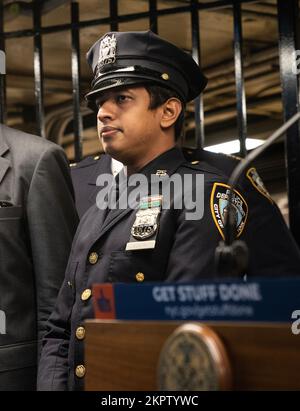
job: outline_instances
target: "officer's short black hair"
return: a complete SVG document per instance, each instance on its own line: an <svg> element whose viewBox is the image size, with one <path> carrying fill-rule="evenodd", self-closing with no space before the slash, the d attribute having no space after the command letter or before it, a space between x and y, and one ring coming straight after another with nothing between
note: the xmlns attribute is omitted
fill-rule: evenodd
<svg viewBox="0 0 300 411"><path fill-rule="evenodd" d="M181 137L184 122L185 104L177 93L170 89L165 88L155 84L144 84L143 86L147 91L150 97L150 101L149 110L153 110L157 108L166 102L170 98L174 97L181 101L182 107L181 112L174 125L175 131L175 139L177 140Z"/></svg>

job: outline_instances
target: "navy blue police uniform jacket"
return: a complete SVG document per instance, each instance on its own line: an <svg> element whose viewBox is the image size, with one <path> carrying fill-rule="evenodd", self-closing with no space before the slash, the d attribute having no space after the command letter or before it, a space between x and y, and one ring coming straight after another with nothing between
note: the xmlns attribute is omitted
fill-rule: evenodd
<svg viewBox="0 0 300 411"><path fill-rule="evenodd" d="M111 156L104 154L94 156L90 156L79 162L70 164L71 168L70 167L71 174L75 195L76 208L80 219L86 211L93 205L96 203L96 199L99 189L96 185L97 177L102 174L111 174Z"/></svg>
<svg viewBox="0 0 300 411"><path fill-rule="evenodd" d="M227 175L219 169L199 160L188 162L180 149L174 148L159 156L139 171L149 178L153 174L161 173L170 176L176 174L183 175L204 175L204 211L203 218L196 220L186 220L186 209L176 209L172 206L161 211L160 219L154 248L126 251L126 245L130 241L132 229L135 223L137 210L129 208L107 212L93 205L83 216L74 239L64 281L54 310L48 322L48 331L44 340L39 370L38 385L39 390L83 390L86 372L84 361L84 320L94 316L92 287L94 283L111 282L130 282L159 281L163 282L200 280L206 278L212 279L216 277L214 262L214 252L223 235L222 228L222 212L226 207ZM300 258L298 248L291 236L288 229L277 208L264 190L263 186L252 170L243 182L244 187L237 187L235 194L235 203L237 207L236 227L240 237L247 243L250 253L250 259L247 272L247 276L282 276L299 274ZM197 190L194 184L191 191Z"/></svg>

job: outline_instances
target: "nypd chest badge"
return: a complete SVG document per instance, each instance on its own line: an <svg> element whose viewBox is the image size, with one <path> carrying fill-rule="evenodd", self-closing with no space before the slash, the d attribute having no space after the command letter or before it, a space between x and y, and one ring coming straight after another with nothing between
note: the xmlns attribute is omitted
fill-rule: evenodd
<svg viewBox="0 0 300 411"><path fill-rule="evenodd" d="M162 200L162 196L159 195L155 196L144 197L141 201L134 222L131 229L131 236L129 241L126 246L126 250L130 250L151 249L155 248L157 232L158 232L159 220L160 215L161 211Z"/></svg>
<svg viewBox="0 0 300 411"><path fill-rule="evenodd" d="M132 226L131 233L134 238L138 240L144 240L152 236L156 232L157 228L157 224L158 216L161 211L156 208L153 209L139 210L136 215L136 219L134 225Z"/></svg>

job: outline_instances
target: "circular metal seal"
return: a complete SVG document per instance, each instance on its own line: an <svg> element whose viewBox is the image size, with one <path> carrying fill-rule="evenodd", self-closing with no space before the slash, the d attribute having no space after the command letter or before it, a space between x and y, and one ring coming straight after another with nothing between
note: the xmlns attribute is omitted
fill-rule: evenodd
<svg viewBox="0 0 300 411"><path fill-rule="evenodd" d="M214 331L210 327L200 324L187 323L177 328L166 341L161 352L158 365L157 381L159 390L170 391L176 390L181 391L210 391L231 389L231 370L230 365L226 351L220 339Z"/></svg>

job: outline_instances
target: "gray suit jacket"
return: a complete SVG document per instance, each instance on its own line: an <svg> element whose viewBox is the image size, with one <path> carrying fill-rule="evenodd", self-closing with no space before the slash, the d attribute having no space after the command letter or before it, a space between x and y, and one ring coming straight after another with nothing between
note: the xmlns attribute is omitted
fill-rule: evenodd
<svg viewBox="0 0 300 411"><path fill-rule="evenodd" d="M73 200L73 192L68 163L63 150L58 146L41 138L17 131L0 124L0 308L1 312L0 337L0 390L12 390L35 389L38 344L45 329L45 324L51 312L63 278L73 236L78 222Z"/></svg>

